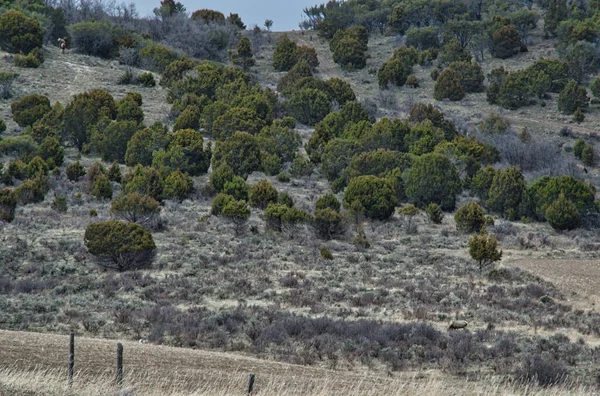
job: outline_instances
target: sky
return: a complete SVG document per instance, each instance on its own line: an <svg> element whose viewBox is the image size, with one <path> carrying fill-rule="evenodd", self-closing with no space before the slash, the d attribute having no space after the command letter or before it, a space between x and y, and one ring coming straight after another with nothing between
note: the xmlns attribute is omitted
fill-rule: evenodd
<svg viewBox="0 0 600 396"><path fill-rule="evenodd" d="M183 3L188 12L206 8L220 11L227 17L231 13L238 13L241 17L244 23L250 28L256 24L263 27L265 19L270 19L274 21L272 31L282 31L299 30L298 24L301 22L303 14L302 10L306 7L326 2L326 0L178 0ZM152 9L156 7L160 4L160 0L133 0L141 16L146 16L151 15Z"/></svg>

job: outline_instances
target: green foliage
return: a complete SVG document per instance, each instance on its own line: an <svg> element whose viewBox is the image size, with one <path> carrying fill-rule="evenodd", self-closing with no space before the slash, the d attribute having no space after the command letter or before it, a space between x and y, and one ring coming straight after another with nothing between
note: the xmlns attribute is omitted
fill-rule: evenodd
<svg viewBox="0 0 600 396"><path fill-rule="evenodd" d="M584 113L583 113L579 107L578 106L574 113L573 120L578 123L580 123L584 121L585 117Z"/></svg>
<svg viewBox="0 0 600 396"><path fill-rule="evenodd" d="M458 230L466 232L476 232L480 230L485 224L485 212L478 203L472 201L466 204L465 204L458 209L454 215L454 219Z"/></svg>
<svg viewBox="0 0 600 396"><path fill-rule="evenodd" d="M134 135L139 129L139 124L134 121L117 121L110 124L105 128L103 130L97 129L92 133L91 143L98 151L103 160L109 162L116 161L122 163L124 162L128 143Z"/></svg>
<svg viewBox="0 0 600 396"><path fill-rule="evenodd" d="M6 126L5 121L0 119L0 134L1 134L6 131L7 127Z"/></svg>
<svg viewBox="0 0 600 396"><path fill-rule="evenodd" d="M261 166L264 173L269 176L273 176L277 174L281 171L281 166L282 166L280 157L275 154L269 154L263 151L261 158Z"/></svg>
<svg viewBox="0 0 600 396"><path fill-rule="evenodd" d="M217 192L222 192L227 182L233 181L235 175L230 167L225 163L221 163L218 167L214 168L210 176L210 184L213 190Z"/></svg>
<svg viewBox="0 0 600 396"><path fill-rule="evenodd" d="M330 250L330 249L324 246L323 246L319 248L319 252L322 258L326 260L332 260L334 259L333 255Z"/></svg>
<svg viewBox="0 0 600 396"><path fill-rule="evenodd" d="M410 28L406 33L406 46L418 48L420 50L427 50L433 48L440 48L440 31L438 27L434 26L428 26L422 28L414 27Z"/></svg>
<svg viewBox="0 0 600 396"><path fill-rule="evenodd" d="M397 168L403 168L403 158L400 152L384 149L379 149L373 151L357 154L352 158L348 167L346 170L346 174L349 179L363 175L370 175L382 177Z"/></svg>
<svg viewBox="0 0 600 396"><path fill-rule="evenodd" d="M233 170L234 174L246 179L251 172L261 170L260 148L255 137L245 132L235 132L232 136L222 141L217 142L213 158L213 168L217 167L224 162Z"/></svg>
<svg viewBox="0 0 600 396"><path fill-rule="evenodd" d="M458 132L453 122L445 119L444 114L439 110L430 104L425 105L425 104L420 103L415 105L411 108L408 121L412 123L418 124L422 123L426 120L430 120L434 127L442 129L446 140L450 141L458 135ZM395 124L399 132L406 134L409 131L404 131L407 127L396 122Z"/></svg>
<svg viewBox="0 0 600 396"><path fill-rule="evenodd" d="M504 118L499 114L491 112L488 117L482 120L479 125L479 129L482 133L491 134L502 134L506 133L509 129L511 125L509 120Z"/></svg>
<svg viewBox="0 0 600 396"><path fill-rule="evenodd" d="M42 118L47 113L51 111L50 101L46 96L35 94L23 96L20 100L14 101L11 105L11 109L14 121L21 127L25 127L33 125L37 120Z"/></svg>
<svg viewBox="0 0 600 396"><path fill-rule="evenodd" d="M582 151L581 156L582 162L587 166L593 166L595 163L595 153L593 147L589 145L586 145Z"/></svg>
<svg viewBox="0 0 600 396"><path fill-rule="evenodd" d="M592 93L595 98L600 98L600 77L596 77L592 83L590 87L590 89Z"/></svg>
<svg viewBox="0 0 600 396"><path fill-rule="evenodd" d="M558 110L565 114L573 114L578 107L582 111L588 110L589 102L586 89L583 87L579 87L575 81L569 81L560 93L558 100Z"/></svg>
<svg viewBox="0 0 600 396"><path fill-rule="evenodd" d="M111 58L118 56L118 43L116 39L121 34L120 29L106 21L87 21L71 25L69 29L69 33L72 45L77 52L88 55L105 58Z"/></svg>
<svg viewBox="0 0 600 396"><path fill-rule="evenodd" d="M280 163L291 162L295 157L296 159L297 151L301 144L301 138L299 134L287 126L281 125L274 123L273 125L263 128L257 136L257 140L260 146L265 152L276 155L281 160Z"/></svg>
<svg viewBox="0 0 600 396"><path fill-rule="evenodd" d="M312 126L324 119L326 115L332 111L331 100L326 94L319 90L309 88L305 88L298 91L293 92L287 104L287 108L291 115L300 122L307 125Z"/></svg>
<svg viewBox="0 0 600 396"><path fill-rule="evenodd" d="M309 176L313 173L315 166L310 160L302 155L298 155L293 161L290 170L291 175L296 178Z"/></svg>
<svg viewBox="0 0 600 396"><path fill-rule="evenodd" d="M234 176L231 180L226 182L222 190L223 193L233 196L237 200L241 200L248 201L249 194L250 188L243 178L238 176Z"/></svg>
<svg viewBox="0 0 600 396"><path fill-rule="evenodd" d="M449 65L449 68L455 71L460 82L460 84L464 91L468 93L475 92L482 92L484 89L483 80L484 82L484 76L481 67L478 63L464 62L454 62Z"/></svg>
<svg viewBox="0 0 600 396"><path fill-rule="evenodd" d="M95 178L92 189L91 195L99 199L112 199L113 191L111 183L107 176L102 174Z"/></svg>
<svg viewBox="0 0 600 396"><path fill-rule="evenodd" d="M492 185L492 183L497 172L496 169L490 166L485 167L487 168L482 168L478 170L478 171L472 179L470 185L471 191L477 195L482 201L486 201L488 199L489 191Z"/></svg>
<svg viewBox="0 0 600 396"><path fill-rule="evenodd" d="M373 219L384 220L390 217L393 213L396 203L395 189L390 180L368 175L357 177L351 180L346 189L344 194L343 203L345 208L349 208L354 201L358 201L364 208L366 216Z"/></svg>
<svg viewBox="0 0 600 396"><path fill-rule="evenodd" d="M573 151L576 158L580 158L581 159L582 152L583 150L587 145L584 139L583 138L579 138L574 145Z"/></svg>
<svg viewBox="0 0 600 396"><path fill-rule="evenodd" d="M447 68L442 71L442 72L437 79L434 88L434 98L437 100L442 100L447 98L453 101L458 101L464 98L465 94L458 75L453 69Z"/></svg>
<svg viewBox="0 0 600 396"><path fill-rule="evenodd" d="M304 80L307 78L313 77L313 74L307 62L302 60L297 63L283 76L279 80L277 86L278 91L282 92L284 95L288 96L296 89L300 89L299 85L304 81L311 81L315 83L320 83L326 86L324 82L320 80Z"/></svg>
<svg viewBox="0 0 600 396"><path fill-rule="evenodd" d="M524 50L525 47L521 39L521 36L517 30L513 25L507 25L501 27L492 34L491 52L494 57L502 59L506 59L511 57Z"/></svg>
<svg viewBox="0 0 600 396"><path fill-rule="evenodd" d="M14 194L20 204L25 205L31 203L38 203L43 201L47 192L48 192L50 187L49 182L46 176L40 174L34 178L26 180L21 184L14 190Z"/></svg>
<svg viewBox="0 0 600 396"><path fill-rule="evenodd" d="M145 166L150 166L152 163L152 156L153 152L157 151L167 146L169 138L167 134L168 130L165 126L158 122L149 128L145 128L136 132L127 143L127 149L125 155L125 163L129 166L134 166L138 164Z"/></svg>
<svg viewBox="0 0 600 396"><path fill-rule="evenodd" d="M44 176L48 176L48 166L44 160L39 157L35 157L28 163L26 171L27 178L31 179L36 177L39 175Z"/></svg>
<svg viewBox="0 0 600 396"><path fill-rule="evenodd" d="M239 41L236 48L236 54L232 55L232 59L233 63L241 67L245 71L256 64L256 60L252 58L254 55L251 46L250 41L247 36L242 36Z"/></svg>
<svg viewBox="0 0 600 396"><path fill-rule="evenodd" d="M0 221L9 223L14 220L17 203L17 198L12 190L8 188L3 188L5 189L0 189Z"/></svg>
<svg viewBox="0 0 600 396"><path fill-rule="evenodd" d="M165 46L157 43L154 43L141 49L139 52L143 65L151 69L161 73L174 61L177 59L177 54Z"/></svg>
<svg viewBox="0 0 600 396"><path fill-rule="evenodd" d="M7 185L13 185L14 179L21 180L26 180L27 171L27 164L20 160L16 160L8 163L2 175L1 182Z"/></svg>
<svg viewBox="0 0 600 396"><path fill-rule="evenodd" d="M134 193L136 192L141 195L146 195L151 197L160 202L163 197L163 180L159 171L152 167L146 168L140 165L136 165L135 168L126 175L123 180L125 184L124 189L124 193Z"/></svg>
<svg viewBox="0 0 600 396"><path fill-rule="evenodd" d="M146 87L153 87L157 84L156 83L154 76L151 72L144 72L137 77L138 82L143 86Z"/></svg>
<svg viewBox="0 0 600 396"><path fill-rule="evenodd" d="M225 21L225 16L221 12L209 9L199 9L201 10L194 11L191 16L192 20L197 20L201 19L208 23L209 22L215 22L219 23Z"/></svg>
<svg viewBox="0 0 600 396"><path fill-rule="evenodd" d="M330 193L328 193L318 198L315 205L315 210L319 210L327 208L340 212L341 205L336 196Z"/></svg>
<svg viewBox="0 0 600 396"><path fill-rule="evenodd" d="M325 147L321 159L321 172L330 182L341 176L343 170L347 168L352 158L362 150L362 148L360 144L352 140L346 139L332 139Z"/></svg>
<svg viewBox="0 0 600 396"><path fill-rule="evenodd" d="M544 26L545 32L551 34L555 34L558 26L563 19L567 18L568 14L567 6L565 1L561 0L549 0L548 5L548 9L545 15Z"/></svg>
<svg viewBox="0 0 600 396"><path fill-rule="evenodd" d="M255 135L259 133L265 125L264 120L253 110L246 108L241 108L235 107L228 110L222 115L215 120L212 129L213 137L217 140L224 140L231 136L236 132L246 132L252 135Z"/></svg>
<svg viewBox="0 0 600 396"><path fill-rule="evenodd" d="M470 63L472 60L472 56L470 52L465 49L457 39L450 39L442 48L438 57L440 65L448 65L454 62L465 62Z"/></svg>
<svg viewBox="0 0 600 396"><path fill-rule="evenodd" d="M116 119L118 121L131 121L141 125L144 119L144 114L140 104L137 103L133 100L126 97L122 101L118 102L117 108Z"/></svg>
<svg viewBox="0 0 600 396"><path fill-rule="evenodd" d="M102 118L114 119L116 115L116 104L112 96L108 91L101 89L97 89L91 91L76 95L65 109L64 114L64 135L68 139L81 151L84 144L89 143L91 138L92 132Z"/></svg>
<svg viewBox="0 0 600 396"><path fill-rule="evenodd" d="M290 208L294 207L294 201L292 197L288 193L282 192L278 194L277 203L280 204L284 205Z"/></svg>
<svg viewBox="0 0 600 396"><path fill-rule="evenodd" d="M288 71L297 63L298 59L297 47L296 43L290 40L286 34L277 44L274 51L273 58L273 67L278 71Z"/></svg>
<svg viewBox="0 0 600 396"><path fill-rule="evenodd" d="M158 202L152 198L147 196L143 196L137 193L132 193L130 194L123 194L112 201L110 211L113 216L129 222L141 224L142 225L151 224L155 218L160 212L160 206Z"/></svg>
<svg viewBox="0 0 600 396"><path fill-rule="evenodd" d="M416 75L412 74L408 76L406 80L406 85L407 85L412 88L418 88L419 86L419 81Z"/></svg>
<svg viewBox="0 0 600 396"><path fill-rule="evenodd" d="M0 154L10 154L18 156L30 154L36 151L38 147L34 140L30 136L26 135L23 135L14 137L10 138L7 138L0 140Z"/></svg>
<svg viewBox="0 0 600 396"><path fill-rule="evenodd" d="M112 182L115 182L120 184L122 181L122 176L121 171L119 165L116 161L114 161L108 170L107 175L108 179Z"/></svg>
<svg viewBox="0 0 600 396"><path fill-rule="evenodd" d="M138 224L115 221L93 223L87 226L84 236L84 242L89 252L93 255L98 257L101 266L119 271L133 270L146 267L150 265L155 255L156 246L153 240L151 232L143 228Z"/></svg>
<svg viewBox="0 0 600 396"><path fill-rule="evenodd" d="M311 221L311 216L306 212L296 209L295 207L279 203L269 203L265 211L266 229L282 233L285 225L292 226L301 223L306 223Z"/></svg>
<svg viewBox="0 0 600 396"><path fill-rule="evenodd" d="M20 12L12 11L5 11L0 17L0 47L5 51L12 53L29 53L36 48L42 47L44 37L44 33L37 19L29 18Z"/></svg>
<svg viewBox="0 0 600 396"><path fill-rule="evenodd" d="M556 200L547 207L545 215L550 225L555 229L560 231L565 230L569 230L579 227L581 219L579 211L574 203L565 197L565 196L562 192Z"/></svg>
<svg viewBox="0 0 600 396"><path fill-rule="evenodd" d="M365 68L367 58L366 53L367 49L368 35L363 26L357 26L343 31L338 31L330 42L330 48L333 53L333 58L334 62L340 65L344 69L352 70Z"/></svg>
<svg viewBox="0 0 600 396"><path fill-rule="evenodd" d="M82 176L86 175L87 171L86 171L85 167L82 166L79 161L77 161L69 164L66 168L66 173L69 180L74 181L78 181Z"/></svg>
<svg viewBox="0 0 600 396"><path fill-rule="evenodd" d="M563 176L552 178L545 176L536 181L528 190L528 195L533 206L534 212L538 220L543 221L545 217L546 210L551 203L557 200L560 194L564 195L566 199L573 203L582 216L590 212L595 210L594 205L595 189L590 185L584 183L570 176Z"/></svg>
<svg viewBox="0 0 600 396"><path fill-rule="evenodd" d="M180 59L173 61L167 65L162 75L161 85L169 87L175 82L183 79L184 75L189 71L193 69L197 62L189 58L185 57Z"/></svg>
<svg viewBox="0 0 600 396"><path fill-rule="evenodd" d="M60 144L58 140L52 137L46 137L38 147L34 154L40 157L52 168L57 167L62 165L64 158L64 149Z"/></svg>
<svg viewBox="0 0 600 396"><path fill-rule="evenodd" d="M444 210L453 210L455 206L456 196L461 190L461 182L456 168L449 159L441 155L434 153L422 155L415 160L412 166L407 172L404 180L406 194L410 201L419 207L423 208L432 203L437 203Z"/></svg>
<svg viewBox="0 0 600 396"><path fill-rule="evenodd" d="M26 129L25 133L33 137L36 142L40 143L47 137L53 137L60 141L62 136L64 121L64 108L60 102L56 102L51 111L46 113L42 118L34 122L32 126Z"/></svg>
<svg viewBox="0 0 600 396"><path fill-rule="evenodd" d="M20 76L16 73L0 71L0 99L9 99L12 95L12 90L11 92L13 82Z"/></svg>
<svg viewBox="0 0 600 396"><path fill-rule="evenodd" d="M290 182L290 177L291 175L287 172L280 172L277 176L277 180L282 183L286 183Z"/></svg>
<svg viewBox="0 0 600 396"><path fill-rule="evenodd" d="M498 242L496 237L492 235L488 235L484 230L479 234L475 234L469 241L469 253L472 259L474 259L478 263L480 274L483 270L483 268L497 261L500 261L502 256L502 251L498 249Z"/></svg>
<svg viewBox="0 0 600 396"><path fill-rule="evenodd" d="M211 214L215 216L220 216L224 207L229 203L236 200L235 199L235 198L230 195L222 193L219 193L213 200L211 208Z"/></svg>
<svg viewBox="0 0 600 396"><path fill-rule="evenodd" d="M335 238L341 235L345 232L344 217L337 211L327 208L315 210L314 220L313 224L317 235L319 238L327 240Z"/></svg>
<svg viewBox="0 0 600 396"><path fill-rule="evenodd" d="M250 209L245 201L241 200L241 201L233 199L229 202L223 207L221 211L221 215L229 220L232 224L234 228L236 235L240 234L247 221L250 217L251 213Z"/></svg>
<svg viewBox="0 0 600 396"><path fill-rule="evenodd" d="M382 64L382 65L378 71L377 75L379 86L383 89L387 89L390 83L396 86L403 86L405 83L408 77L412 72L412 68L407 68L406 64L401 59L393 58Z"/></svg>
<svg viewBox="0 0 600 396"><path fill-rule="evenodd" d="M518 167L509 167L502 171L499 171L495 174L490 187L486 204L491 210L500 214L510 220L515 220L519 218L519 214L523 211L522 206L525 202L526 196L526 187L524 178Z"/></svg>
<svg viewBox="0 0 600 396"><path fill-rule="evenodd" d="M29 68L38 68L45 60L44 56L43 49L38 47L39 48L35 48L28 54L26 56L18 54L14 56L14 65L18 67Z"/></svg>
<svg viewBox="0 0 600 396"><path fill-rule="evenodd" d="M165 178L164 183L164 197L177 200L182 201L188 197L191 192L193 188L193 182L190 175L179 170L178 169Z"/></svg>
<svg viewBox="0 0 600 396"><path fill-rule="evenodd" d="M432 223L437 224L441 224L443 220L444 216L444 214L442 210L438 204L434 203L430 203L426 208L426 213L428 218Z"/></svg>
<svg viewBox="0 0 600 396"><path fill-rule="evenodd" d="M265 209L270 202L277 203L278 191L273 187L271 183L265 179L263 179L251 187L248 195L249 197L249 202L251 206L260 208L261 209Z"/></svg>
<svg viewBox="0 0 600 396"><path fill-rule="evenodd" d="M56 196L51 204L51 208L55 211L59 213L66 213L68 209L68 204L67 199L65 196L59 195L60 196Z"/></svg>
<svg viewBox="0 0 600 396"><path fill-rule="evenodd" d="M295 47L297 48L297 55L298 61L305 61L312 70L318 69L319 63L318 57L315 48L303 45Z"/></svg>
<svg viewBox="0 0 600 396"><path fill-rule="evenodd" d="M170 140L166 150L160 150L153 154L153 166L157 167L166 174L176 170L188 173L193 176L197 176L206 173L210 165L212 154L212 147L209 142L205 148L201 133L188 128L176 131L170 135Z"/></svg>

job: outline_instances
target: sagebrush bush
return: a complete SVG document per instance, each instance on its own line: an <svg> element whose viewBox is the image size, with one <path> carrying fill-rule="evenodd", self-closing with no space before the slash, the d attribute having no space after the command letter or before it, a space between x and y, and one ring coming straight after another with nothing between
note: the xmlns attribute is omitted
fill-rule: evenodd
<svg viewBox="0 0 600 396"><path fill-rule="evenodd" d="M460 207L456 212L454 216L455 222L458 230L469 232L476 232L480 231L485 224L485 212L478 203L474 202L470 202Z"/></svg>
<svg viewBox="0 0 600 396"><path fill-rule="evenodd" d="M98 258L98 262L101 266L119 271L135 270L136 269L149 267L155 255L156 246L153 240L151 232L142 228L139 224L116 221L103 222L93 223L87 226L84 236L84 243L90 253Z"/></svg>
<svg viewBox="0 0 600 396"><path fill-rule="evenodd" d="M14 56L14 65L18 67L29 68L38 68L45 61L43 51L41 48L35 48L26 56L18 54Z"/></svg>

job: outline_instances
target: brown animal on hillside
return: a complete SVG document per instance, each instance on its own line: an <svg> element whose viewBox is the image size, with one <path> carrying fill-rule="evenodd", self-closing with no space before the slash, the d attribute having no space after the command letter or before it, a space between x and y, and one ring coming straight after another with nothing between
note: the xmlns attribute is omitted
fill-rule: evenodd
<svg viewBox="0 0 600 396"><path fill-rule="evenodd" d="M468 326L468 322L466 321L452 321L448 328L448 330L453 330L464 329Z"/></svg>

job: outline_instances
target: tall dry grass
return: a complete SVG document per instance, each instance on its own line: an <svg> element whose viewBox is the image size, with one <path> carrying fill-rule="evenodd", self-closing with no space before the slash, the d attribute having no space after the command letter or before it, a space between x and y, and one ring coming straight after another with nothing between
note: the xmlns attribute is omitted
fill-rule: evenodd
<svg viewBox="0 0 600 396"><path fill-rule="evenodd" d="M339 377L333 376L318 378L278 375L257 377L254 394L265 396L304 396L308 395L323 396L373 396L377 395L396 396L416 395L421 396L435 395L454 396L477 395L528 395L532 396L593 395L598 393L591 388L580 384L569 384L547 388L543 388L532 385L515 385L492 379L480 381L471 381L440 376L423 379L417 375L401 378L384 378L377 379L357 375L354 381L345 376ZM91 376L81 372L76 375L73 387L69 390L66 385L65 370L41 370L26 372L5 369L0 371L0 395L7 396L30 394L49 396L60 395L70 396L131 395L160 396L170 395L175 396L193 395L200 396L229 396L246 394L246 386L247 374L239 372L232 372L226 376L221 372L200 374L197 380L178 380L175 372L172 377L165 378L156 373L126 373L127 379L120 390L114 384L114 377L109 374Z"/></svg>

